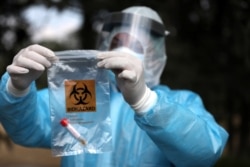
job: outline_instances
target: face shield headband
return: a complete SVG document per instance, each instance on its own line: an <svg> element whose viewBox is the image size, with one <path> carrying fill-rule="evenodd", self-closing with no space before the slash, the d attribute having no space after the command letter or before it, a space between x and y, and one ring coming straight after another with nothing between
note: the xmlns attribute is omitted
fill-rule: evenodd
<svg viewBox="0 0 250 167"><path fill-rule="evenodd" d="M146 30L152 34L158 36L165 36L165 29L164 25L156 21L149 18L133 14L129 13L123 13L118 12L110 14L106 17L104 23L103 27L103 31L106 31L111 32L113 28L113 27L120 26L124 26L129 27L134 30L135 26L137 30L142 29Z"/></svg>

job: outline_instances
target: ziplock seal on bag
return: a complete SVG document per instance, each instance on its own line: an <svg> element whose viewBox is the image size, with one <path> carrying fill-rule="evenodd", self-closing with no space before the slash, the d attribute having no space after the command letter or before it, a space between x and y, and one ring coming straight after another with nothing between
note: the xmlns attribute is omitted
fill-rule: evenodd
<svg viewBox="0 0 250 167"><path fill-rule="evenodd" d="M66 51L55 52L59 59L58 61L54 62L48 70L48 79L49 97L51 117L51 124L52 130L51 134L52 138L51 142L52 150L52 154L55 156L63 156L80 154L84 152L93 153L100 153L112 151L112 139L110 111L110 94L108 74L107 70L98 68L96 56L99 51L91 50L70 50Z"/></svg>

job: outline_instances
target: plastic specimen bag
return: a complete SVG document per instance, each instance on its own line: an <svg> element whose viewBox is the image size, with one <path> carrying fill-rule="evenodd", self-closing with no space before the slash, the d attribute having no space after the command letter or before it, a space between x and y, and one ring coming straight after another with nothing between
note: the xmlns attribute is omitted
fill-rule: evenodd
<svg viewBox="0 0 250 167"><path fill-rule="evenodd" d="M109 99L110 93L109 87L108 70L97 68L97 61L96 56L99 51L89 50L70 50L66 51L55 52L59 58L59 60L53 63L51 67L48 70L48 80L50 108L51 116L52 138L51 142L52 150L52 154L55 156L75 155L83 152L94 153L99 153L111 151L112 143L111 124Z"/></svg>

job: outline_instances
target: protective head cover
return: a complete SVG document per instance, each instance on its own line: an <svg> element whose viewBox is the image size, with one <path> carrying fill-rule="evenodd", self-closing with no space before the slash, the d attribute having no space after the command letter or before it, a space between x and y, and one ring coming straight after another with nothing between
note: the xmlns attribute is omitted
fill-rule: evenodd
<svg viewBox="0 0 250 167"><path fill-rule="evenodd" d="M131 7L126 9L121 12L116 12L109 15L105 19L103 27L103 32L108 33L105 38L100 49L103 50L114 50L121 47L125 47L132 50L141 57L143 54L143 59L145 75L146 84L150 87L158 85L160 81L160 77L165 66L166 60L167 59L165 47L165 35L168 33L165 30L163 23L161 19L157 13L151 9L147 7Z"/></svg>

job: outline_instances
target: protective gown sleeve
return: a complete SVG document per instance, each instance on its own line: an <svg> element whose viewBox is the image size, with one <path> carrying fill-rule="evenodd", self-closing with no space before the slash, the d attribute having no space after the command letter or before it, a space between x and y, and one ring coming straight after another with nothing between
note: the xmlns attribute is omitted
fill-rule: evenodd
<svg viewBox="0 0 250 167"><path fill-rule="evenodd" d="M37 147L50 148L51 131L50 122L50 117L48 103L43 99L48 99L48 94L47 90L36 91L35 83L31 84L29 93L22 97L16 97L8 93L6 87L7 81L9 76L6 72L1 79L0 87L1 91L0 98L1 103L0 104L0 121L8 134L13 141L17 144L30 147Z"/></svg>
<svg viewBox="0 0 250 167"><path fill-rule="evenodd" d="M164 86L158 86L155 90L158 96L157 104L148 112L142 116L135 115L135 119L137 123L149 136L164 154L169 161L175 166L180 167L210 167L214 165L222 153L229 135L221 126L217 124L213 116L205 109L199 96L192 92L188 91L174 91Z"/></svg>

